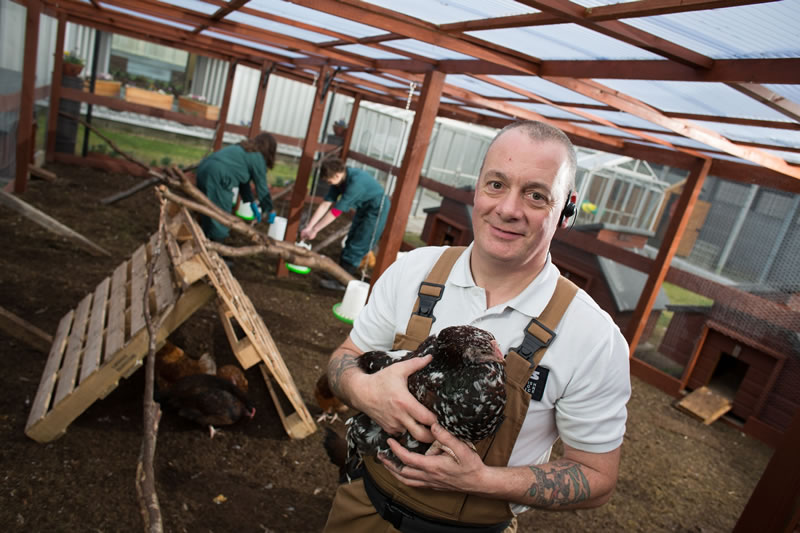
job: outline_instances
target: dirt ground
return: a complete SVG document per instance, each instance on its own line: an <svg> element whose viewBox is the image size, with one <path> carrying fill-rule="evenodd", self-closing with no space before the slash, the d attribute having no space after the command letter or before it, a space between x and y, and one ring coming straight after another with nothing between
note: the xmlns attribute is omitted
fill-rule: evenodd
<svg viewBox="0 0 800 533"><path fill-rule="evenodd" d="M46 362L46 355L0 332L0 350L5 371L0 376L0 439L0 523L5 531L60 531L125 532L143 531L133 476L141 444L143 367L79 416L59 439L42 445L24 435L26 421ZM257 368L246 371L257 412L252 421L229 427L212 440L206 430L167 413L162 418L156 449L156 479L165 532L314 532L322 529L337 485L337 473L322 448L323 429L300 441L288 439ZM528 512L520 518L520 532L559 532L572 531L721 532L731 531L773 451L720 420L707 427L674 409L672 398L635 378L618 485L610 504L592 511ZM58 174L57 182L32 181L22 198L110 251L113 257L93 257L65 239L57 237L5 207L0 207L0 306L53 335L60 319L157 229L158 205L150 190L107 206L98 200L137 184L137 178L54 164L48 168ZM271 332L312 416L320 414L311 391L333 348L347 335L349 327L336 319L330 310L342 295L318 287L318 274L276 279L275 262L259 255L235 260L232 269ZM191 316L169 339L193 354L209 351L222 364L235 361L213 303ZM335 257L338 252L333 245L326 251ZM332 424L341 433L342 421Z"/></svg>

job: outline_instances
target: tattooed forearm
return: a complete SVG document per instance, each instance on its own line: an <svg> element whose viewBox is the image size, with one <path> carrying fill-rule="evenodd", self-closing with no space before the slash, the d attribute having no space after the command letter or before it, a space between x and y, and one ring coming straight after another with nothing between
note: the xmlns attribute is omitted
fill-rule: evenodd
<svg viewBox="0 0 800 533"><path fill-rule="evenodd" d="M334 357L330 360L328 370L329 384L333 393L341 398L343 393L341 387L341 379L343 374L348 370L352 368L357 368L357 354L347 351L342 351L340 357Z"/></svg>
<svg viewBox="0 0 800 533"><path fill-rule="evenodd" d="M531 500L532 505L537 507L552 508L576 504L591 498L589 482L583 472L580 464L570 461L557 461L544 468L534 465L530 466L536 481L528 488L527 495Z"/></svg>

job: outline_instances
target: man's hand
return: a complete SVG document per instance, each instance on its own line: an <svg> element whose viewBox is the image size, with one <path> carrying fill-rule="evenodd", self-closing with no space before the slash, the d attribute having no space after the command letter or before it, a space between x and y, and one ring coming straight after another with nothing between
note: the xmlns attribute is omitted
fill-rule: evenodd
<svg viewBox="0 0 800 533"><path fill-rule="evenodd" d="M392 451L405 466L399 468L383 457L379 457L383 464L398 480L409 486L461 492L473 492L475 484L480 482L482 472L487 468L479 456L471 447L448 432L437 423L431 429L436 441L451 451L455 457L440 449L429 455L424 455L409 451L392 438L388 441Z"/></svg>
<svg viewBox="0 0 800 533"><path fill-rule="evenodd" d="M250 202L250 204L255 220L260 223L262 220L262 216L260 208L257 202L253 201L254 202Z"/></svg>
<svg viewBox="0 0 800 533"><path fill-rule="evenodd" d="M360 374L352 376L351 389L359 392L352 395L354 407L364 412L390 434L397 435L407 430L416 440L423 442L431 442L435 439L428 428L437 421L435 415L419 402L408 390L407 380L410 375L427 365L432 359L432 355L392 364L374 374Z"/></svg>

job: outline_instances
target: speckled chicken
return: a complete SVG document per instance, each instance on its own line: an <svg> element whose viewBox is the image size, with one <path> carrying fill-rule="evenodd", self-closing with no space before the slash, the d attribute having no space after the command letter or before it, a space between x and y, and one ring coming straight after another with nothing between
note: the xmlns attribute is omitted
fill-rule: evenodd
<svg viewBox="0 0 800 533"><path fill-rule="evenodd" d="M366 352L358 359L361 369L370 374L397 362L433 353L433 359L427 366L408 377L409 392L437 416L438 421L447 431L467 442L477 442L495 433L502 422L505 403L505 370L503 358L491 333L472 326L453 326L441 330L438 335L428 337L415 351ZM386 452L389 459L401 464L387 444L388 434L363 412L347 420L347 473L351 474L361 463L362 457ZM419 453L425 453L431 445L419 442L408 434L391 436L407 449Z"/></svg>

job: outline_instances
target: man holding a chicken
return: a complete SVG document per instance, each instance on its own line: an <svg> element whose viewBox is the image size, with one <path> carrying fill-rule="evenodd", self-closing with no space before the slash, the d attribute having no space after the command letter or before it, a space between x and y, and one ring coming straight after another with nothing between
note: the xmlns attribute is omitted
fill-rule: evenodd
<svg viewBox="0 0 800 533"><path fill-rule="evenodd" d="M376 282L368 304L360 313L348 338L332 353L327 371L332 389L345 403L367 415L394 438L388 441L396 461L388 461L383 453L365 459L360 473L337 490L325 532L508 532L516 530L516 515L530 508L557 510L597 507L608 501L616 485L630 389L628 345L614 322L587 294L562 278L550 259L549 248L557 227L566 227L575 210L576 153L565 133L541 122L520 121L498 132L486 154L475 191L472 218L474 242L460 253L447 252L447 247L426 247L412 251L393 264ZM506 389L505 417L497 433L472 447L443 429L441 421L409 392L407 378L430 363L432 355L409 358L368 374L359 367L359 359L364 352L404 348L413 351L426 336L462 324L490 331L505 359ZM438 441L449 453L418 454L399 444L400 436L425 443ZM551 447L559 437L564 443L564 456L550 460ZM473 402L491 402L475 390ZM444 384L459 377L444 375ZM439 259L452 255L448 265Z"/></svg>

